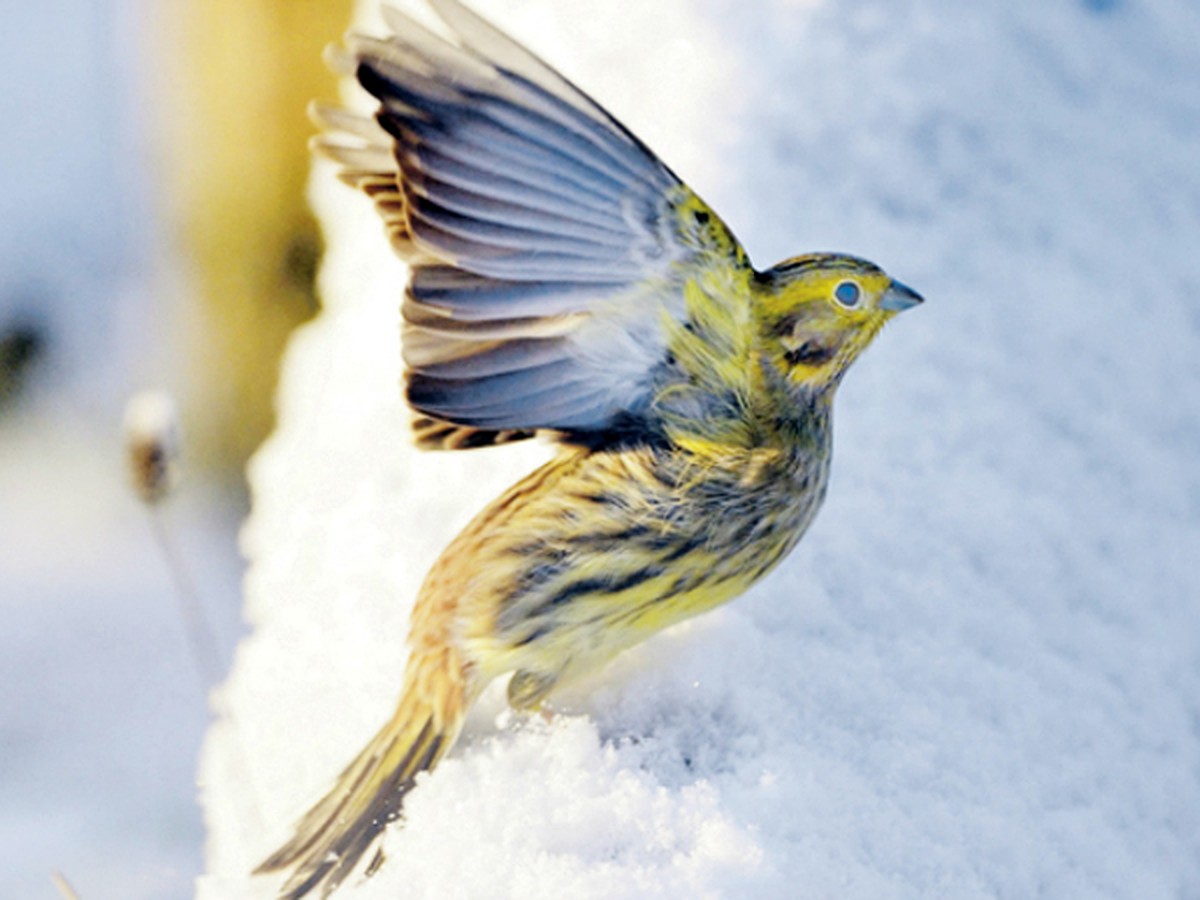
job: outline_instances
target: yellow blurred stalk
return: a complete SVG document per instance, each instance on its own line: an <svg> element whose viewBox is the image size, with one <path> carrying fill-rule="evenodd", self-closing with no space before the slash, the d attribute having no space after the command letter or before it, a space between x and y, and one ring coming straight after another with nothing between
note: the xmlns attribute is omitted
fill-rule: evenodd
<svg viewBox="0 0 1200 900"><path fill-rule="evenodd" d="M350 21L351 0L186 0L154 9L171 41L159 62L165 67L160 118L166 131L166 196L175 232L203 310L203 333L187 336L187 371L189 458L211 474L235 474L274 424L272 402L281 352L290 330L316 312L314 278L321 247L319 230L305 198L310 159L306 143L313 130L304 112L310 100L335 97L335 80L321 58L324 46L343 32Z"/></svg>

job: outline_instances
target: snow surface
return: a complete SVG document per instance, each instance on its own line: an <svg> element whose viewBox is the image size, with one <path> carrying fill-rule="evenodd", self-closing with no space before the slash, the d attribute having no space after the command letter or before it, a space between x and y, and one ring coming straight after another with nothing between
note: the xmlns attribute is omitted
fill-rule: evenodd
<svg viewBox="0 0 1200 900"><path fill-rule="evenodd" d="M809 536L775 575L735 603L655 638L564 699L551 723L508 716L498 691L486 696L456 750L407 800L407 823L385 835L388 862L373 879L345 884L338 896L467 898L808 897L1200 897L1200 603L1194 566L1200 543L1200 166L1200 8L1187 0L1025 3L942 0L667 0L482 0L476 5L593 92L721 211L761 266L802 250L841 249L871 258L926 295L925 306L898 319L850 374L840 396L831 495ZM403 268L389 257L370 206L318 170L313 191L331 236L322 282L326 311L292 341L280 396L281 427L251 466L255 508L243 540L251 561L244 597L255 632L242 643L200 766L209 835L201 898L271 897L278 879L246 877L390 713L404 665L406 618L420 578L440 548L479 507L548 452L542 447L428 456L410 449L399 391L398 314Z"/></svg>

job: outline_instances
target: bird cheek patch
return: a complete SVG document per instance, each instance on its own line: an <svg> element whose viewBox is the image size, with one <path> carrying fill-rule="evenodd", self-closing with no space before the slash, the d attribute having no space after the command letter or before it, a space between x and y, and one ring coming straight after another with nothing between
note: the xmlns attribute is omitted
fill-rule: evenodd
<svg viewBox="0 0 1200 900"><path fill-rule="evenodd" d="M827 364L836 357L838 351L836 346L828 346L811 337L803 340L793 338L782 342L785 349L784 360L790 367L803 366L811 368L817 368Z"/></svg>
<svg viewBox="0 0 1200 900"><path fill-rule="evenodd" d="M795 313L782 317L774 323L772 331L782 349L782 358L789 369L798 366L818 368L830 362L838 353L837 335L828 333L828 322L822 323L819 315L810 312L806 314Z"/></svg>

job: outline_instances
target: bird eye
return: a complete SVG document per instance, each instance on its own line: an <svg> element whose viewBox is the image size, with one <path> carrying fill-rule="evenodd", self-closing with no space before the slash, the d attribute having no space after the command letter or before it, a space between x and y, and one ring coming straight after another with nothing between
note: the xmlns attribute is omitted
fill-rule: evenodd
<svg viewBox="0 0 1200 900"><path fill-rule="evenodd" d="M854 281L843 281L837 285L834 291L834 296L838 303L847 308L856 306L859 302L861 297L861 292L859 287Z"/></svg>

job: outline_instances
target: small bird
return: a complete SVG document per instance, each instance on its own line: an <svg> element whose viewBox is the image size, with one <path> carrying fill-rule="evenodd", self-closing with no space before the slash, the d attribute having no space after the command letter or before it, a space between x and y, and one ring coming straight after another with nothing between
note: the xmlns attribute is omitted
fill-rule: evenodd
<svg viewBox="0 0 1200 900"><path fill-rule="evenodd" d="M412 612L407 668L395 714L297 826L295 836L255 871L291 870L280 896L328 895L349 875L400 810L419 773L433 768L455 742L469 707L491 681L509 674L507 698L516 709L536 709L553 693L664 628L731 600L771 570L802 537L826 495L831 455L831 403L846 370L893 315L922 302L919 295L862 258L828 253L802 255L760 272L721 219L635 136L555 70L455 0L427 0L445 27L441 36L394 9L384 9L391 37L354 36L332 60L379 101L373 120L336 107L317 109L316 150L340 164L340 178L373 198L394 249L411 266L402 308L406 393L419 446L432 449L476 448L545 434L557 440L558 455L493 501L456 537L428 572ZM384 861L377 850L367 874Z"/></svg>

